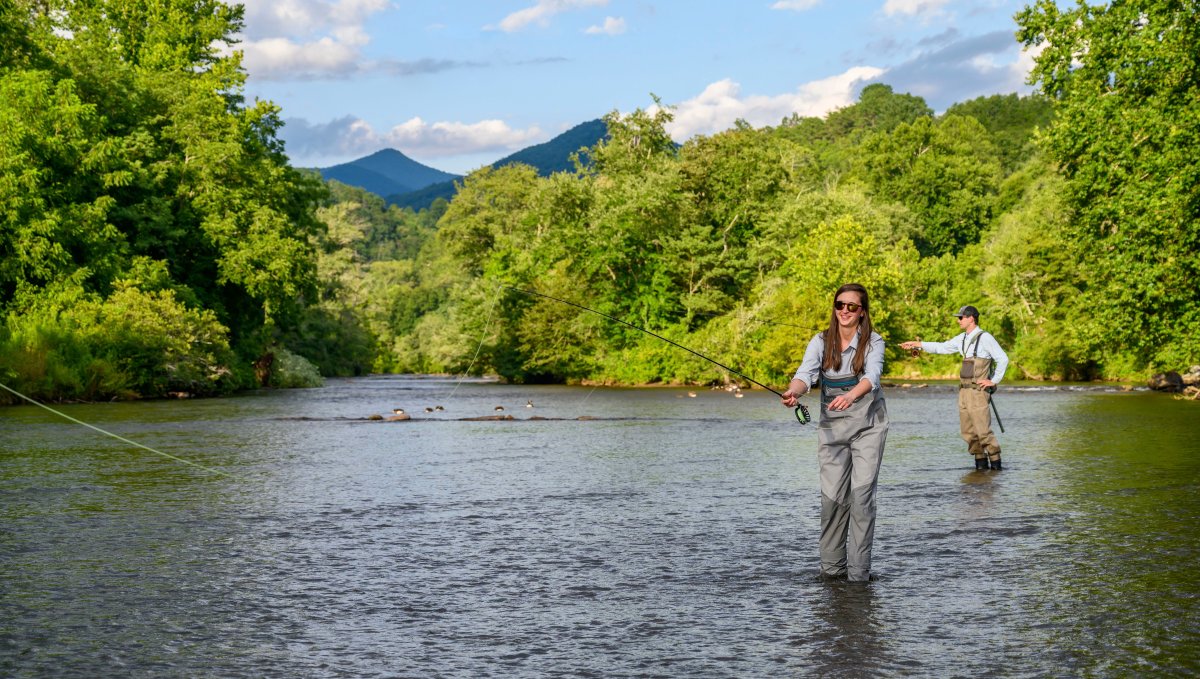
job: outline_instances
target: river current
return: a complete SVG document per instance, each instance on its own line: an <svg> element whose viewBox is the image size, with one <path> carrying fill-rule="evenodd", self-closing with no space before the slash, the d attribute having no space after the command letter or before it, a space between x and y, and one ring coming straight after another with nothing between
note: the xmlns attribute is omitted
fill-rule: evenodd
<svg viewBox="0 0 1200 679"><path fill-rule="evenodd" d="M333 380L319 389L260 392L226 399L71 405L58 410L146 446L225 473L216 475L110 438L30 405L0 409L0 677L527 677L1194 676L1200 669L1200 407L1165 395L1092 386L1007 385L997 395L1005 470L976 473L958 433L954 387L885 388L891 424L881 473L872 581L866 585L824 580L817 575L818 497L815 425L801 426L770 393L668 388L638 389L504 385L480 381L395 376ZM412 417L406 421L370 420L398 408Z"/></svg>

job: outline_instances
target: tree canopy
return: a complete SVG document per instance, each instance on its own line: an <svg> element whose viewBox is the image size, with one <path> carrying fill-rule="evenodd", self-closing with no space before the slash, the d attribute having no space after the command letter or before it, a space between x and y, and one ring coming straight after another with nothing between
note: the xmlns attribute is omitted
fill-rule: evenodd
<svg viewBox="0 0 1200 679"><path fill-rule="evenodd" d="M952 311L969 302L982 310L981 323L1010 350L1010 377L1041 379L1135 378L1200 362L1200 306L1194 284L1200 264L1200 184L1194 152L1200 127L1197 3L1142 0L1066 9L1042 0L1020 12L1018 41L1036 50L1035 96L997 95L960 102L938 115L920 98L878 82L863 88L856 102L819 118L794 115L762 129L745 124L678 144L667 134L675 112L655 98L647 109L605 115L606 137L580 154L589 161L545 177L520 162L476 171L461 180L454 198L417 212L290 166L279 138L280 110L269 102L243 100L244 73L232 42L241 25L241 9L211 0L0 2L0 378L45 398L99 398L217 393L260 384L312 384L318 376L370 372L491 372L513 381L718 383L739 378L629 327L516 288L551 294L658 333L763 380L787 381L808 338L827 324L831 292L848 281L870 288L876 327L889 342L955 335ZM888 350L890 375L951 374L951 363Z"/></svg>
<svg viewBox="0 0 1200 679"><path fill-rule="evenodd" d="M1048 0L1041 0L1018 14L1019 38L1026 46L1042 48L1031 78L1055 104L1055 118L1044 134L1044 148L1066 178L1067 203L1074 213L1069 230L1083 264L1078 324L1090 352L1099 359L1171 365L1200 359L1200 307L1195 290L1200 267L1200 161L1195 152L1200 139L1200 6L1195 1L1157 0L1118 1L1094 7L1081 3L1067 11Z"/></svg>

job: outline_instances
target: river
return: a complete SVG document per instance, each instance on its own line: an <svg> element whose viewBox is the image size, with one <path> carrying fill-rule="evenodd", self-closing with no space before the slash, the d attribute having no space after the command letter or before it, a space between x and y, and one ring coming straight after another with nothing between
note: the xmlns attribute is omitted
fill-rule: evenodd
<svg viewBox="0 0 1200 679"><path fill-rule="evenodd" d="M818 503L815 426L801 426L771 393L710 390L517 386L478 381L394 376L333 380L320 389L259 392L225 399L68 405L60 411L149 447L228 474L214 474L112 439L33 406L0 408L0 675L7 677L527 677L1191 676L1200 670L1200 405L1141 390L1016 384L995 396L1003 422L1004 471L975 472L958 436L954 389L946 385L885 389L892 424L880 479L873 579L868 585L824 581L817 576ZM404 408L409 421L369 421Z"/></svg>

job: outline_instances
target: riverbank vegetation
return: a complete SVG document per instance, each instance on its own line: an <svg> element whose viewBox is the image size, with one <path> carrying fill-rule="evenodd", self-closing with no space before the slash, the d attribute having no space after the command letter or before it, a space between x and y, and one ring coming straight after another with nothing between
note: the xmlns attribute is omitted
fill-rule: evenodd
<svg viewBox="0 0 1200 679"><path fill-rule="evenodd" d="M608 138L579 154L577 170L544 177L520 164L470 173L453 199L416 212L291 167L277 138L281 112L268 102L244 102L239 56L216 49L240 28L241 10L214 2L121 3L129 11L105 12L106 3L39 2L0 6L0 380L26 393L50 400L217 394L264 384L313 384L320 376L383 372L495 373L514 381L710 383L733 378L711 364L625 326L519 289L561 297L663 335L768 383L786 382L810 336L828 323L831 290L851 280L871 290L875 327L893 344L915 337L938 341L957 333L952 310L973 303L1011 357L1010 379L1131 379L1200 362L1200 307L1194 283L1200 270L1200 162L1192 151L1200 134L1199 25L1192 11L1164 1L1062 11L1042 1L1020 13L1018 40L1038 49L1036 96L985 96L936 113L921 99L878 83L865 87L855 104L819 118L793 116L763 129L745 125L678 145L668 136L669 106L607 115ZM892 348L889 374L915 377L951 372L950 359L913 358Z"/></svg>

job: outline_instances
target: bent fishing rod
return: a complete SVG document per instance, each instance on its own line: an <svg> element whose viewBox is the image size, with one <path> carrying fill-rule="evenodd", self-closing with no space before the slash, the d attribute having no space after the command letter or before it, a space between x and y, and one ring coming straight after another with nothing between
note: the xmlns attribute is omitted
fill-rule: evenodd
<svg viewBox="0 0 1200 679"><path fill-rule="evenodd" d="M565 304L592 313L634 329L663 341L688 352L746 380L784 399L782 393L746 375L692 349L653 332L607 314L573 302L546 294L502 284L498 284L500 287L527 295L540 297ZM803 425L809 423L811 419L808 409L803 404L797 403L794 413L798 422Z"/></svg>

